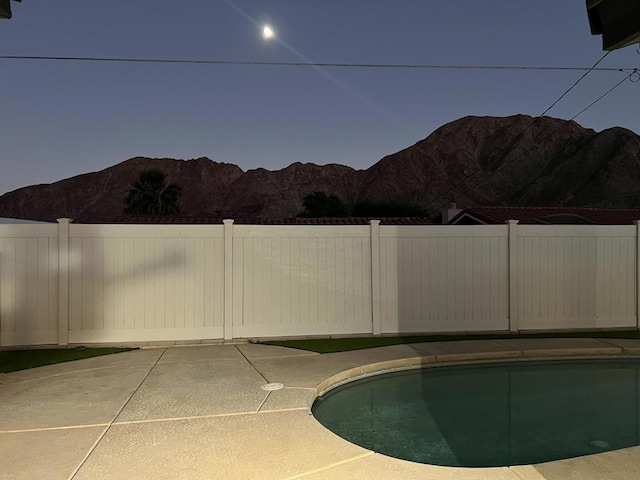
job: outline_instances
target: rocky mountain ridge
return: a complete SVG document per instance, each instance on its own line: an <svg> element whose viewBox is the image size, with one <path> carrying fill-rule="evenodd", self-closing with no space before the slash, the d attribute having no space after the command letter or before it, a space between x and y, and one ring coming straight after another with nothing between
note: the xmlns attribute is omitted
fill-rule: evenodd
<svg viewBox="0 0 640 480"><path fill-rule="evenodd" d="M245 172L236 165L220 163L204 158L189 160L134 158L98 172L83 174L51 184L25 187L0 196L0 216L52 221L61 217L73 218L75 222L103 222L122 215L123 200L132 183L144 169L159 168L167 174L167 181L182 186L181 215L188 216L260 217L267 218L296 216L301 210L303 197L314 190L335 194L350 206L362 201L407 203L423 208L434 216L447 202L456 201L459 205L590 206L628 208L640 208L640 136L628 130L617 127L598 132L564 120L548 117L536 118L518 115L509 117L466 117L445 125L414 145L384 158L364 171L337 164L322 165L295 163L281 170L272 171L261 168Z"/></svg>

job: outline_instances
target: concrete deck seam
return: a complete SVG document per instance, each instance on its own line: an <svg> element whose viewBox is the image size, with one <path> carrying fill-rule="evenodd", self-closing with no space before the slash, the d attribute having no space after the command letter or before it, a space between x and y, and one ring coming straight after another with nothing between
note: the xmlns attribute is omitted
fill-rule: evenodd
<svg viewBox="0 0 640 480"><path fill-rule="evenodd" d="M233 345L239 353L264 380L266 383L270 383L268 379L264 376L244 353L239 349L237 345Z"/></svg>
<svg viewBox="0 0 640 480"><path fill-rule="evenodd" d="M531 476L530 475L526 475L513 468L516 467L522 467L522 465L515 465L517 466L512 466L508 467L510 473L514 474L518 479L523 480L534 480ZM546 478L547 477L542 476L536 469L536 478L535 480L538 480Z"/></svg>
<svg viewBox="0 0 640 480"><path fill-rule="evenodd" d="M259 413L264 404L265 404L271 393L270 391L267 391L265 397L259 405L256 410L256 413Z"/></svg>
<svg viewBox="0 0 640 480"><path fill-rule="evenodd" d="M248 411L246 412L236 412L220 414L200 415L194 416L176 417L158 418L154 419L136 420L122 421L113 423L113 426L133 425L142 424L146 424L168 422L172 422L194 420L208 419L241 416L255 415L256 411Z"/></svg>
<svg viewBox="0 0 640 480"><path fill-rule="evenodd" d="M519 474L519 472L515 470L513 470L511 466L507 468L509 469L508 470L519 479L522 480L526 480L526 478Z"/></svg>
<svg viewBox="0 0 640 480"><path fill-rule="evenodd" d="M564 353L560 355L556 354L557 356L566 357L577 355L589 355L588 353L584 353L585 350L597 350L602 347L580 347L576 348L562 347L561 349ZM547 352L552 351L554 352L560 349L557 346L552 348L548 348L533 350L519 350L521 357L528 357L549 356ZM605 340L591 337L585 339L596 341L603 344L603 346L610 346L618 350L616 353L608 354L609 355L622 355L625 353L623 347L610 343ZM506 343L502 343L501 339L493 339L492 342L511 348L514 348ZM580 353L575 353L576 350Z"/></svg>
<svg viewBox="0 0 640 480"><path fill-rule="evenodd" d="M288 408L269 410L263 410L259 412L255 411L237 412L216 414L178 417L172 417L140 420L118 421L112 423L111 426L117 426L143 424L183 421L209 419L231 417L256 415L259 414L284 412L295 411L306 411L307 407L292 407Z"/></svg>
<svg viewBox="0 0 640 480"><path fill-rule="evenodd" d="M71 473L68 478L68 480L72 480L89 457L93 452L97 446L102 440L111 426L107 425L102 432L94 442L91 446L88 451L79 463L79 464Z"/></svg>
<svg viewBox="0 0 640 480"><path fill-rule="evenodd" d="M319 468L306 472L285 478L284 480L293 480L305 477L313 474L331 469L335 467L339 466L371 456L376 453L372 451L367 451L366 453L338 462Z"/></svg>
<svg viewBox="0 0 640 480"><path fill-rule="evenodd" d="M95 371L104 370L115 368L114 366L107 366L105 367L98 367L86 369L69 371L70 372L62 372L40 377L36 378L20 380L13 382L5 384L4 383L0 384L5 386L12 385L18 385L31 382L40 381L48 379L81 373L91 372ZM12 373L24 372L26 370L18 370L20 371L6 373L6 375L10 375ZM139 367L136 365L130 366L126 368ZM145 367L145 365L140 365L139 368ZM45 365L41 367L53 366L51 365ZM68 362L60 362L63 363L70 363ZM33 367L36 368L42 368L40 367Z"/></svg>
<svg viewBox="0 0 640 480"><path fill-rule="evenodd" d="M453 364L475 363L489 361L505 361L518 359L524 356L520 351L513 355L498 355L493 352L475 352L468 354L447 354L437 355L435 362L422 364L426 365Z"/></svg>
<svg viewBox="0 0 640 480"><path fill-rule="evenodd" d="M492 339L491 341L502 346L510 348L515 348L511 346L501 342L500 339ZM525 351L516 349L519 353L520 357L524 355L524 352Z"/></svg>
<svg viewBox="0 0 640 480"><path fill-rule="evenodd" d="M609 342L610 339L602 338L594 338L592 339L606 344L613 347L624 350L624 348L618 345L613 344L610 340Z"/></svg>
<svg viewBox="0 0 640 480"><path fill-rule="evenodd" d="M275 409L263 410L259 412L260 414L275 413L287 412L302 411L308 412L310 410L306 407L288 407L290 408Z"/></svg>
<svg viewBox="0 0 640 480"><path fill-rule="evenodd" d="M629 354L628 349L627 347L623 347L615 344L610 341L607 341L610 339L597 338L593 338L596 340L621 350L622 354Z"/></svg>
<svg viewBox="0 0 640 480"><path fill-rule="evenodd" d="M54 431L67 430L87 428L91 428L108 426L108 423L100 423L98 424L74 425L70 426L46 427L26 429L6 430L0 430L0 435L3 434L28 433L50 431Z"/></svg>
<svg viewBox="0 0 640 480"><path fill-rule="evenodd" d="M67 479L71 480L74 478L102 440L118 417L126 407L134 396L139 390L163 356L166 352L166 348L165 348L135 389L127 399L119 410L118 410L113 418L106 427L77 466Z"/></svg>
<svg viewBox="0 0 640 480"><path fill-rule="evenodd" d="M306 357L322 355L322 354L315 352L309 352L311 353L298 354L270 356L256 357L252 357L253 360L267 360L279 358L291 358Z"/></svg>

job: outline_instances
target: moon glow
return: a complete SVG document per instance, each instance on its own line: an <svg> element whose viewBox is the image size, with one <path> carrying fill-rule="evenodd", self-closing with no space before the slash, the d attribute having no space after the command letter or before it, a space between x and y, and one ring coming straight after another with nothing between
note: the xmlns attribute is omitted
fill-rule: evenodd
<svg viewBox="0 0 640 480"><path fill-rule="evenodd" d="M274 31L269 25L265 25L262 32L264 40L265 39L270 39L274 37L275 36L275 32Z"/></svg>

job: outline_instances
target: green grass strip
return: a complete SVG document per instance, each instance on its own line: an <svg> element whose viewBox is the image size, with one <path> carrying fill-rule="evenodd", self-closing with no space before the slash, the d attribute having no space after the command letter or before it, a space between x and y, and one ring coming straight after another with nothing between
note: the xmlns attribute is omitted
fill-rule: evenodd
<svg viewBox="0 0 640 480"><path fill-rule="evenodd" d="M30 368L70 361L128 351L133 349L129 348L71 348L69 349L38 349L7 351L0 351L0 373L7 373Z"/></svg>
<svg viewBox="0 0 640 480"><path fill-rule="evenodd" d="M280 341L265 341L260 343L268 345L274 345L322 353L330 353L393 345L428 342L474 340L508 339L527 338L605 338L640 339L640 332L636 330L631 331L603 331L548 333L542 333L528 334L524 333L514 334L478 334L410 336L386 337L362 337L292 340Z"/></svg>

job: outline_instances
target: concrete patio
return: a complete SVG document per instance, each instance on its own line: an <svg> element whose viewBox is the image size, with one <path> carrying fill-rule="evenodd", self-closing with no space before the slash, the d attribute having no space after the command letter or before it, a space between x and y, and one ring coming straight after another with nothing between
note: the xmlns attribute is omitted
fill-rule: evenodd
<svg viewBox="0 0 640 480"><path fill-rule="evenodd" d="M520 339L449 342L403 345L323 355L279 347L250 344L150 348L0 375L0 479L297 479L357 479L553 480L638 479L640 447L539 465L480 469L438 467L408 462L380 455L345 441L321 426L308 411L316 394L333 383L369 372L439 362L459 362L537 357L640 355L640 340L559 339ZM280 382L286 388L270 392L261 389L262 384Z"/></svg>

